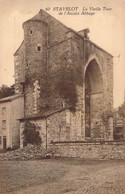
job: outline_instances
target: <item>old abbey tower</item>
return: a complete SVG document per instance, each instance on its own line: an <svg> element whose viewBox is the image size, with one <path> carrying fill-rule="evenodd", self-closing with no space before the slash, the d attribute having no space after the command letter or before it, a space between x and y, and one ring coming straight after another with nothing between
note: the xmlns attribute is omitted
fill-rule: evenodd
<svg viewBox="0 0 125 194"><path fill-rule="evenodd" d="M25 117L20 120L21 124L21 130L23 130L23 125L26 120L29 120L39 126L43 144L46 145L52 142L70 141L105 140L113 140L113 134L112 119L109 115L107 129L104 125L101 114L106 111L112 110L113 106L113 56L88 39L89 29L85 29L78 32L66 26L41 9L40 12L34 17L23 23L24 35L24 39L21 45L15 53L14 55L15 59L15 77L16 93L24 94L24 111Z"/></svg>

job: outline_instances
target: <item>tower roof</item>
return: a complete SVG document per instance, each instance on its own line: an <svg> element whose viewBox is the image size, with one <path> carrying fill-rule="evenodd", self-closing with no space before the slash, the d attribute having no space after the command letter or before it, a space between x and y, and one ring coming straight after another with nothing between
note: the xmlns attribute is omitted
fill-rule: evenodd
<svg viewBox="0 0 125 194"><path fill-rule="evenodd" d="M45 11L41 9L40 9L39 13L33 17L23 23L23 27L25 23L32 21L36 21L44 23L48 25L50 25L55 20L61 24L62 25L67 29L67 33L68 31L71 32L72 32L76 34L80 37L85 39L85 40L89 42L100 49L101 50L105 52L111 56L112 57L113 57L112 55L103 49L102 48L91 41L90 41L88 37L88 33L90 32L88 28L86 29L84 29L78 32L74 30L73 29L68 27L57 19L55 18ZM17 52L16 53L17 55Z"/></svg>
<svg viewBox="0 0 125 194"><path fill-rule="evenodd" d="M37 14L33 17L23 23L23 25L28 22L31 21L37 21L47 23L46 20L47 17L50 17L50 15L46 12L44 10L40 9L39 13ZM51 17L52 17L52 16L51 15Z"/></svg>

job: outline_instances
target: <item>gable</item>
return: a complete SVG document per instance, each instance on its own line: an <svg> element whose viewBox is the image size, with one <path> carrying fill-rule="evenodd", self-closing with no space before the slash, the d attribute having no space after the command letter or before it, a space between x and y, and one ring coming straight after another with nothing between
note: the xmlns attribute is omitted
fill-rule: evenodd
<svg viewBox="0 0 125 194"><path fill-rule="evenodd" d="M14 56L19 55L19 53L23 51L24 49L24 39L21 44L14 54Z"/></svg>

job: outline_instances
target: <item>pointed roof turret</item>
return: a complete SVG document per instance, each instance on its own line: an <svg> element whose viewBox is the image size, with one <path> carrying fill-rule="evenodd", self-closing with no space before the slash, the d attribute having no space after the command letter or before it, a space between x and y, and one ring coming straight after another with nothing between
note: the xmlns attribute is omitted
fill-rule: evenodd
<svg viewBox="0 0 125 194"><path fill-rule="evenodd" d="M46 16L45 18L43 11L44 12L47 14L44 10L40 10L38 14L28 20L24 22L22 26L24 26L24 24L28 23L26 22L35 21L47 23L45 21Z"/></svg>

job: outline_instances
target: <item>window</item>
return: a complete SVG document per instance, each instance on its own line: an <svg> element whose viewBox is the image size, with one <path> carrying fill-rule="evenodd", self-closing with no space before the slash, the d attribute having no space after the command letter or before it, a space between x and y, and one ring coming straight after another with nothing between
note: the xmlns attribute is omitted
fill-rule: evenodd
<svg viewBox="0 0 125 194"><path fill-rule="evenodd" d="M2 139L0 135L0 146L2 143Z"/></svg>
<svg viewBox="0 0 125 194"><path fill-rule="evenodd" d="M32 30L30 30L29 33L31 36L33 34Z"/></svg>
<svg viewBox="0 0 125 194"><path fill-rule="evenodd" d="M41 45L39 44L37 44L37 48L36 48L38 52L41 52Z"/></svg>
<svg viewBox="0 0 125 194"><path fill-rule="evenodd" d="M6 107L3 107L2 110L2 115L5 115L6 113Z"/></svg>
<svg viewBox="0 0 125 194"><path fill-rule="evenodd" d="M37 46L37 51L41 51L41 47L39 46Z"/></svg>
<svg viewBox="0 0 125 194"><path fill-rule="evenodd" d="M70 129L71 121L70 118L71 120L70 115L70 111L68 109L66 112L66 140L70 140Z"/></svg>
<svg viewBox="0 0 125 194"><path fill-rule="evenodd" d="M3 136L3 149L6 149L7 145L7 140L6 136Z"/></svg>
<svg viewBox="0 0 125 194"><path fill-rule="evenodd" d="M6 128L6 120L2 120L2 129L5 130Z"/></svg>
<svg viewBox="0 0 125 194"><path fill-rule="evenodd" d="M26 66L26 70L29 66L29 65L27 62Z"/></svg>
<svg viewBox="0 0 125 194"><path fill-rule="evenodd" d="M66 140L70 140L70 127L68 126L66 126Z"/></svg>
<svg viewBox="0 0 125 194"><path fill-rule="evenodd" d="M70 126L70 111L68 109L66 112L66 126Z"/></svg>

